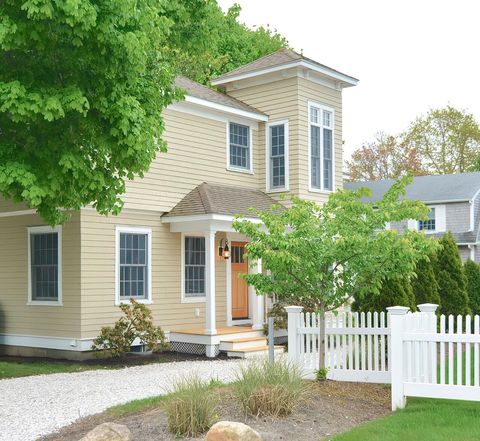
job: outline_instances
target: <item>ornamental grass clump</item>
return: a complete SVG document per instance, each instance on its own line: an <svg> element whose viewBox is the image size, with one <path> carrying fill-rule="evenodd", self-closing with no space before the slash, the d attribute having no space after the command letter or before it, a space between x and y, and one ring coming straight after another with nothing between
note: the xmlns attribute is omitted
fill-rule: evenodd
<svg viewBox="0 0 480 441"><path fill-rule="evenodd" d="M273 363L266 361L258 361L242 367L239 372L235 386L236 395L246 413L255 416L267 416L278 417L291 414L300 403L306 399L306 395L307 389L299 368L288 362L280 361Z"/></svg>
<svg viewBox="0 0 480 441"><path fill-rule="evenodd" d="M207 431L215 421L216 413L217 397L213 388L215 384L204 381L196 376L190 376L178 380L175 384L174 392L167 399L165 403L165 409L167 416L168 428L170 432L176 436L180 436L191 437L199 435Z"/></svg>

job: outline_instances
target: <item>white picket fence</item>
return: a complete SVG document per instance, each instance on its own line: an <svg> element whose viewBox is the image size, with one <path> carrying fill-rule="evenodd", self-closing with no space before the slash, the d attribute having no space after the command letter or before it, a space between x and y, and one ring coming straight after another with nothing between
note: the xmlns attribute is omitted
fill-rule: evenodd
<svg viewBox="0 0 480 441"><path fill-rule="evenodd" d="M327 378L334 380L385 383L392 383L392 409L405 407L406 396L459 399L480 401L480 317L461 316L445 318L441 316L438 330L438 319L435 313L437 305L425 304L418 306L420 312L410 313L406 307L388 307L388 313L355 313L327 314L325 318L325 361L328 371ZM302 367L306 376L312 378L318 367L319 338L320 334L318 314L303 313L301 307L292 306L286 308L288 315L288 358Z"/></svg>

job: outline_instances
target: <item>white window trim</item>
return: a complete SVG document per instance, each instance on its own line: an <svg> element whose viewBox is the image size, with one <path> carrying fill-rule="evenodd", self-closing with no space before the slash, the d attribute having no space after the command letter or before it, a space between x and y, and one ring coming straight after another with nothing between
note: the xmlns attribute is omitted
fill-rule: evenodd
<svg viewBox="0 0 480 441"><path fill-rule="evenodd" d="M120 285L119 281L120 271L120 260L119 256L120 246L120 233L128 233L147 234L147 244L148 248L147 252L148 264L148 275L147 279L148 287L146 299L135 299L138 303L149 304L153 304L152 295L152 229L146 227L116 226L115 251L115 305L126 304L130 303L130 299L120 299Z"/></svg>
<svg viewBox="0 0 480 441"><path fill-rule="evenodd" d="M335 158L336 151L335 140L335 113L334 109L326 105L311 101L308 101L308 110L307 114L308 122L308 187L310 192L328 194L334 192L336 187L335 178L336 173ZM320 188L316 188L312 187L311 176L311 107L315 107L332 113L332 124L331 128L332 132L332 190L328 190L324 189L323 170L323 130L320 130L320 184ZM319 126L323 129L323 113L320 118L322 122Z"/></svg>
<svg viewBox="0 0 480 441"><path fill-rule="evenodd" d="M206 301L206 292L204 296L192 297L187 297L185 291L185 237L200 237L205 238L205 241L207 241L207 237L203 234L187 233L181 233L181 304L203 303L207 302ZM206 270L205 275L207 272L207 267L208 263L206 260L205 265ZM207 243L204 244L207 246Z"/></svg>
<svg viewBox="0 0 480 441"><path fill-rule="evenodd" d="M229 171L248 174L254 174L253 161L253 127L249 124L244 123L246 122L238 122L234 120L228 120L226 123L226 153L227 151L226 160L226 169ZM230 164L230 125L231 123L245 126L249 128L249 168L243 168L232 166Z"/></svg>
<svg viewBox="0 0 480 441"><path fill-rule="evenodd" d="M286 192L290 190L289 181L289 120L280 120L282 121L277 121L266 124L265 132L266 146L266 191L269 193L277 193ZM277 126L280 125L284 125L285 151L285 185L282 187L271 188L270 164L271 145L270 134L270 128L273 126Z"/></svg>
<svg viewBox="0 0 480 441"><path fill-rule="evenodd" d="M27 305L52 306L63 306L62 287L62 226L57 226L53 228L50 226L39 226L35 227L27 227L28 243L28 296ZM34 300L32 290L31 255L31 233L51 233L53 232L58 233L58 298L56 301Z"/></svg>

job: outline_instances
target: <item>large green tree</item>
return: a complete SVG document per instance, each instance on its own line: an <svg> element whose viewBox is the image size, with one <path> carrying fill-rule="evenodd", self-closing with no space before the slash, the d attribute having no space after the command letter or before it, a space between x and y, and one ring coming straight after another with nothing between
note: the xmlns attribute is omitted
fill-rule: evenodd
<svg viewBox="0 0 480 441"><path fill-rule="evenodd" d="M265 273L245 275L246 281L255 287L258 294L275 294L279 300L294 304L311 305L323 315L326 311L336 309L351 297L362 299L366 294L379 296L383 280L403 280L412 274L418 261L436 249L436 243L418 231L406 231L399 235L396 231L382 229L387 222L425 218L429 208L419 201L398 200L405 192L405 185L412 179L404 176L387 191L382 201L375 203L364 203L361 199L371 193L366 187L355 191L338 191L332 194L324 205L320 206L313 202L293 198L291 208L257 213L264 225L237 218L233 228L251 238L246 247L250 260L261 259Z"/></svg>
<svg viewBox="0 0 480 441"><path fill-rule="evenodd" d="M439 293L439 285L436 279L435 273L436 255L431 255L426 259L419 261L416 268L414 276L411 281L414 295L417 304L430 303L440 305L441 301Z"/></svg>
<svg viewBox="0 0 480 441"><path fill-rule="evenodd" d="M464 263L464 269L466 278L467 286L467 290L469 301L469 306L473 315L480 314L480 265L474 262L470 258Z"/></svg>
<svg viewBox="0 0 480 441"><path fill-rule="evenodd" d="M237 21L239 9L237 5L225 15L214 0L80 0L65 1L44 0L4 0L0 6L0 193L4 198L25 203L39 212L51 224L65 221L67 212L91 203L102 214L119 213L126 180L143 176L158 152L165 151L167 147L162 138L163 129L162 110L173 101L181 98L181 92L171 87L176 73L192 73L193 78L205 82L209 74L218 74L279 48L286 43L281 37L264 29L251 31Z"/></svg>

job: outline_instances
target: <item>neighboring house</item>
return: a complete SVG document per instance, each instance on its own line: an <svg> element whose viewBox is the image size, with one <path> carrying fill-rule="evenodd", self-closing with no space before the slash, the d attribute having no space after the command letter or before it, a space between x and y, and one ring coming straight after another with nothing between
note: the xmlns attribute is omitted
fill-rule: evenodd
<svg viewBox="0 0 480 441"><path fill-rule="evenodd" d="M332 191L342 186L342 89L356 84L357 80L289 50L280 50L213 80L212 84L224 92L217 92L183 77L177 78L177 85L186 91L186 100L170 105L163 113L168 153L159 154L144 177L127 183L124 209L119 216L100 216L90 206L74 213L66 224L52 229L32 210L6 200L0 201L0 347L5 353L59 356L74 358L84 357L102 326L113 324L120 315L118 305L132 298L149 305L157 324L163 327L176 349L215 356L219 351L244 347L246 337L251 351L264 344L261 331L265 316L265 301L237 275L246 271L261 271L261 261L252 267L243 258L246 238L234 232L232 224L235 214L256 218L248 208L268 209L282 193L290 193L322 203ZM228 240L231 254L229 260L220 255Z"/></svg>
<svg viewBox="0 0 480 441"><path fill-rule="evenodd" d="M406 199L419 200L425 203L430 209L428 220L423 221L413 220L391 223L388 228L401 231L405 228L420 230L435 237L440 237L448 231L452 233L458 246L461 257L464 261L469 258L480 263L480 172L456 174L425 176L415 177L412 184L407 186ZM377 181L355 182L345 183L344 187L350 189L357 189L361 187L369 187L372 192L371 201L379 201L394 182L393 180L381 180Z"/></svg>

